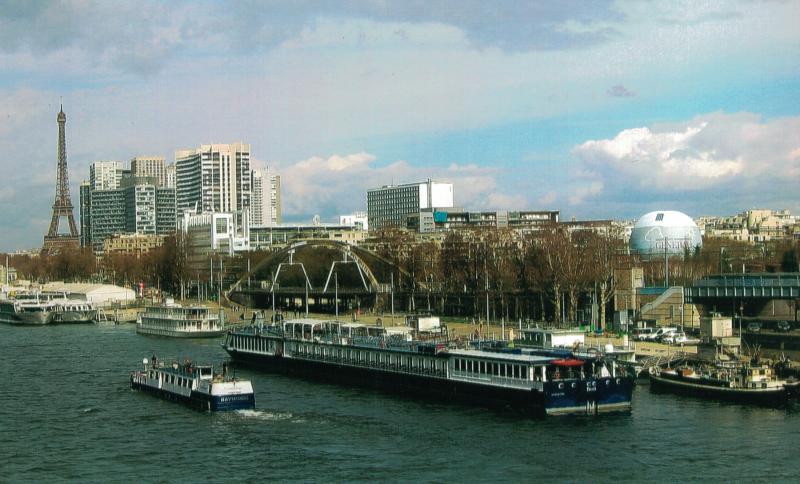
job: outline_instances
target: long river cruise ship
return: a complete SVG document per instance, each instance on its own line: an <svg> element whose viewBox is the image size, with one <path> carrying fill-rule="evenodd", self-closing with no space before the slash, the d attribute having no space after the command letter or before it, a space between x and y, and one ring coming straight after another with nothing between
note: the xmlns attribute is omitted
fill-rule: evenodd
<svg viewBox="0 0 800 484"><path fill-rule="evenodd" d="M458 345L447 337L446 330L437 335L424 335L400 332L394 334L391 328L311 319L297 319L269 325L251 325L230 331L222 345L234 362L268 370L374 387L388 391L496 406L509 406L545 415L589 415L611 412L630 412L634 379L618 367L615 360L601 355L578 357L569 352L538 351L531 349L479 349L471 345Z"/></svg>
<svg viewBox="0 0 800 484"><path fill-rule="evenodd" d="M85 323L92 323L97 321L98 311L90 302L84 300L70 299L65 293L45 292L20 293L14 298L0 300L0 322L18 325L74 324Z"/></svg>
<svg viewBox="0 0 800 484"><path fill-rule="evenodd" d="M217 311L205 306L195 305L182 306L168 299L163 305L148 306L137 318L137 333L149 335L188 338L206 338L222 336L225 332L224 319Z"/></svg>

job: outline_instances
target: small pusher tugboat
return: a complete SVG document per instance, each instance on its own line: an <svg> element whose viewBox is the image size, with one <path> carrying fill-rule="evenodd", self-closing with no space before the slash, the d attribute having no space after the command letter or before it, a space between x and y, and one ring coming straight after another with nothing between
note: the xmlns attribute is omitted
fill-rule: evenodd
<svg viewBox="0 0 800 484"><path fill-rule="evenodd" d="M651 368L650 373L651 388L696 397L768 405L780 405L786 403L788 399L797 397L800 390L800 382L792 378L788 379L778 378L770 366L754 362L717 362L711 365L686 365L676 368Z"/></svg>
<svg viewBox="0 0 800 484"><path fill-rule="evenodd" d="M143 369L131 373L130 380L131 388L153 394L162 398L179 402L200 410L216 411L250 409L255 408L255 399L252 385L249 380L243 380L228 376L227 364L223 364L223 372L215 375L212 365L197 365L188 360L181 364L176 361L168 365L154 355L149 359L143 358Z"/></svg>

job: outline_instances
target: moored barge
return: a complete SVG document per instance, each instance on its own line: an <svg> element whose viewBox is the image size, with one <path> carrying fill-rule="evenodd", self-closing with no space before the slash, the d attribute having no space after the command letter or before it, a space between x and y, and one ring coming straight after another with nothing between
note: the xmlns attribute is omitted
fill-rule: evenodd
<svg viewBox="0 0 800 484"><path fill-rule="evenodd" d="M130 383L132 389L139 390L201 410L216 411L250 409L255 408L255 399L251 381L233 378L227 375L227 367L223 364L223 372L215 375L212 365L197 365L190 362L165 364L154 355L151 359L143 358L143 370L131 372Z"/></svg>
<svg viewBox="0 0 800 484"><path fill-rule="evenodd" d="M398 393L435 397L448 400L514 407L535 413L548 415L589 414L630 411L633 379L618 369L615 362L601 357L577 357L573 355L538 354L534 351L489 351L472 347L458 348L443 333L438 336L426 336L398 333L382 327L309 319L298 319L270 325L253 325L229 331L223 344L233 361L267 370L301 375L324 380L369 386Z"/></svg>

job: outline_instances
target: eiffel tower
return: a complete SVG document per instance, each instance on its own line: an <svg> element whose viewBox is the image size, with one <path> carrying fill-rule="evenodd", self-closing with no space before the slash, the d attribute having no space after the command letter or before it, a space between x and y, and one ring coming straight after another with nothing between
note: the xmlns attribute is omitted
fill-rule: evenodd
<svg viewBox="0 0 800 484"><path fill-rule="evenodd" d="M43 254L55 254L67 249L80 249L79 236L73 216L73 207L70 197L66 156L65 135L66 116L62 106L57 116L58 128L58 158L56 192L53 208L53 214L48 233L44 237ZM59 222L61 217L67 217L69 225L69 234L59 234Z"/></svg>

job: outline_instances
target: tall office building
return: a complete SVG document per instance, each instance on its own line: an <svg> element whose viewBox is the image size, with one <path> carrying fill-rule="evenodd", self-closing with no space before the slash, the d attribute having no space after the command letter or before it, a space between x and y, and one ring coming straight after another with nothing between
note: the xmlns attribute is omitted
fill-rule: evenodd
<svg viewBox="0 0 800 484"><path fill-rule="evenodd" d="M166 186L166 175L165 158L162 156L139 156L133 158L131 161L131 176L136 177L153 177L157 179L159 186Z"/></svg>
<svg viewBox="0 0 800 484"><path fill-rule="evenodd" d="M115 234L125 233L126 225L126 213L125 190L117 188L112 190L92 190L90 196L90 207L86 212L90 214L89 225L90 237L87 244L92 246L95 251L101 251L105 239Z"/></svg>
<svg viewBox="0 0 800 484"><path fill-rule="evenodd" d="M380 188L371 189L367 191L367 214L369 230L379 229L390 225L405 228L407 216L424 212L431 212L436 208L453 208L453 185L449 183L438 183L431 180L424 182L384 186Z"/></svg>
<svg viewBox="0 0 800 484"><path fill-rule="evenodd" d="M171 163L165 167L165 182L164 187L167 188L172 188L172 189L176 188L176 167L175 163Z"/></svg>
<svg viewBox="0 0 800 484"><path fill-rule="evenodd" d="M176 151L176 197L178 211L193 210L200 212L223 212L246 211L250 206L251 196L250 145L242 143L201 145L198 149Z"/></svg>
<svg viewBox="0 0 800 484"><path fill-rule="evenodd" d="M85 247L93 247L95 251L102 251L104 242L112 236L122 234L167 235L175 232L176 227L175 204L175 188L160 187L157 177L135 177L127 173L121 180L118 187L110 190L93 190L90 182L81 183L81 243Z"/></svg>
<svg viewBox="0 0 800 484"><path fill-rule="evenodd" d="M123 175L123 167L121 161L96 161L90 165L90 184L91 190L110 190L119 188Z"/></svg>
<svg viewBox="0 0 800 484"><path fill-rule="evenodd" d="M251 216L250 220L252 225L257 226L263 226L281 224L282 218L280 176L267 168L263 169L256 169L252 171L252 189Z"/></svg>
<svg viewBox="0 0 800 484"><path fill-rule="evenodd" d="M91 186L89 182L84 180L79 187L80 217L80 239L81 247L87 247L91 245L91 234L90 230L91 224L90 202L91 192Z"/></svg>

